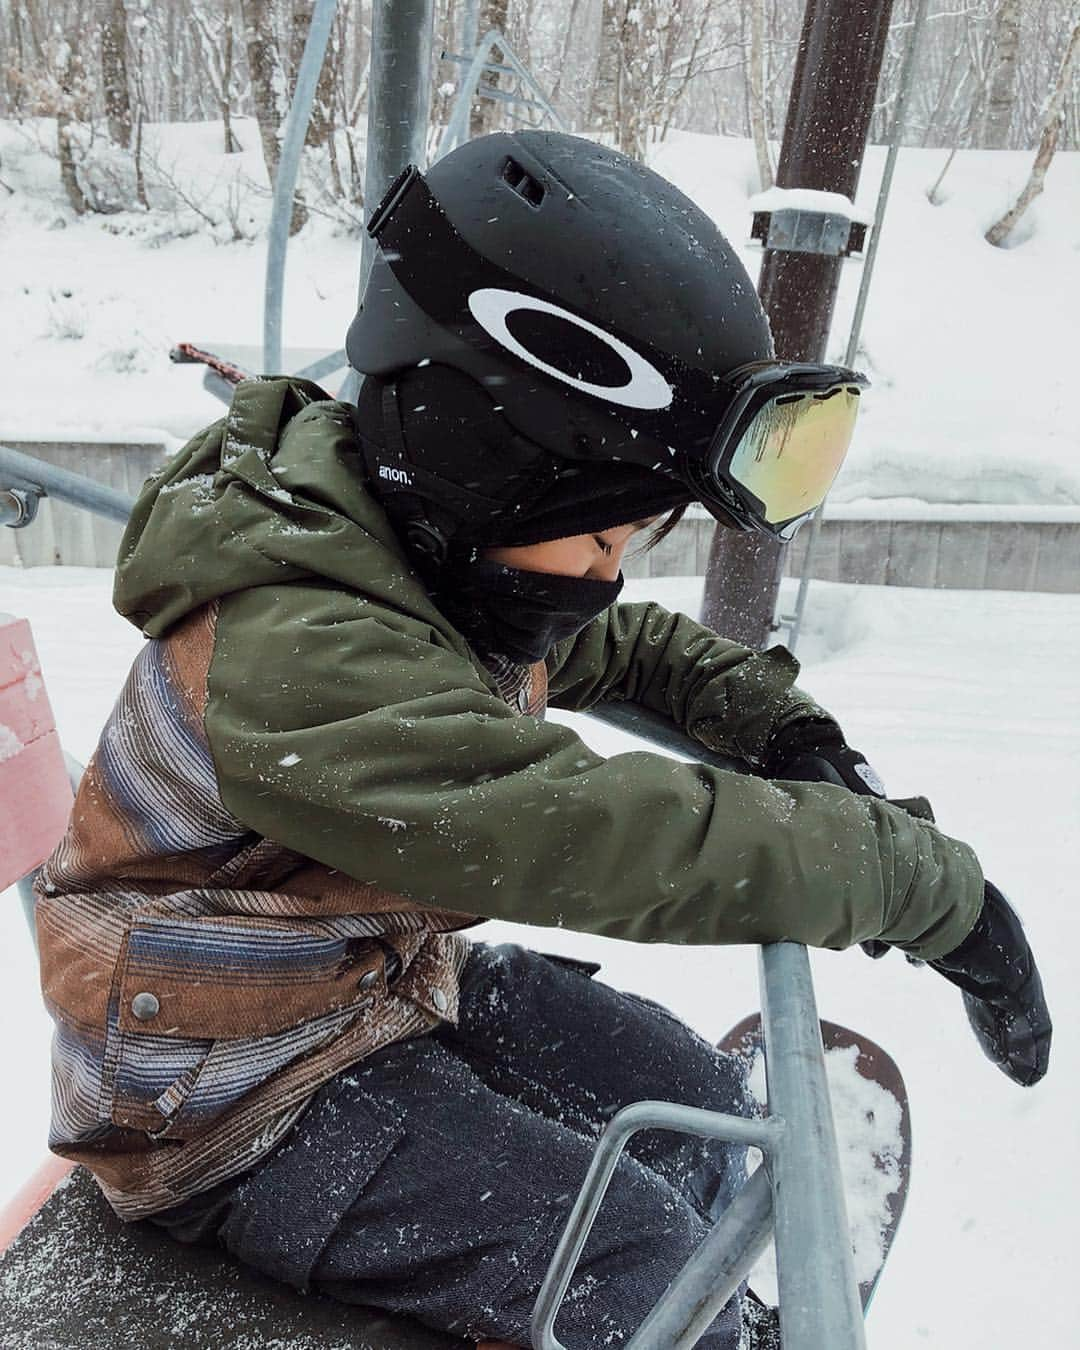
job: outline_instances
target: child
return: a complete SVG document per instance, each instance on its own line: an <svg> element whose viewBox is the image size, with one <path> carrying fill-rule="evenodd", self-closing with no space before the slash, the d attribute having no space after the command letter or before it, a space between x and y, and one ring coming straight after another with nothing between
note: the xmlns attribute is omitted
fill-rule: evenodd
<svg viewBox="0 0 1080 1350"><path fill-rule="evenodd" d="M91 1168L122 1218L154 1217L182 1240L221 1242L240 1259L292 1284L416 1318L454 1338L498 1337L525 1347L531 1306L600 1128L626 1102L657 1097L728 1111L746 1109L740 1068L658 1006L605 986L572 961L469 941L459 930L490 916L650 942L757 943L786 939L835 948L874 938L920 956L962 988L983 1047L1021 1083L1045 1072L1051 1030L1033 961L1011 909L984 881L972 851L881 795L875 776L832 719L793 684L797 664L782 648L755 654L653 604L617 605L621 555L638 530L663 531L696 499L726 524L787 537L823 498L847 448L862 377L833 367L779 365L750 279L708 218L661 178L620 155L572 137L529 133L473 141L421 176L402 174L371 223L381 249L347 349L367 378L354 408L299 380L241 384L226 419L195 438L141 494L121 548L114 601L148 636L83 781L67 835L38 881L43 984L56 1027L53 1148ZM715 1143L645 1135L622 1161L559 1324L572 1348L625 1342L740 1183L741 1152ZM542 715L545 703L582 710L607 697L641 702L755 771L746 777L643 753L603 759ZM735 1350L744 1317L735 1297L700 1344Z"/></svg>

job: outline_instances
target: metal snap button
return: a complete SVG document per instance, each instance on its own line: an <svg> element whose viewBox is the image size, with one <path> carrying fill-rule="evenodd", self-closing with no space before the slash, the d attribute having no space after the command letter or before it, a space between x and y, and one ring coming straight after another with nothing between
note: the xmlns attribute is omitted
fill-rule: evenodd
<svg viewBox="0 0 1080 1350"><path fill-rule="evenodd" d="M529 694L524 686L518 691L517 698L517 706L522 713L527 712L529 705Z"/></svg>
<svg viewBox="0 0 1080 1350"><path fill-rule="evenodd" d="M158 998L150 992L142 992L134 996L131 1005L131 1011L136 1019L145 1021L155 1018L160 1010L160 1003Z"/></svg>
<svg viewBox="0 0 1080 1350"><path fill-rule="evenodd" d="M432 1002L439 1013L445 1013L449 1005L449 1001L447 996L442 989L436 988L432 994Z"/></svg>
<svg viewBox="0 0 1080 1350"><path fill-rule="evenodd" d="M374 987L379 979L379 973L377 969L371 969L364 973L358 983L358 988L360 992L366 992Z"/></svg>

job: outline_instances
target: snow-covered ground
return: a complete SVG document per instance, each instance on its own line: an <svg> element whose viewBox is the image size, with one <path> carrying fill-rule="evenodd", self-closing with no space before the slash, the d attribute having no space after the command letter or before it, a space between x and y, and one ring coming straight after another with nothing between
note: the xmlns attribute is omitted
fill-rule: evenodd
<svg viewBox="0 0 1080 1350"><path fill-rule="evenodd" d="M1074 968L1080 935L1074 868L1080 848L1080 682L1080 596L920 591L814 584L803 646L804 684L841 718L853 743L865 749L897 796L923 792L933 800L942 826L977 846L986 868L1022 909L1041 965L1058 1030L1049 1079L1031 1091L1019 1091L982 1058L967 1027L958 994L930 971L913 969L895 955L873 963L857 952L814 954L821 1015L861 1028L892 1051L906 1073L912 1100L915 1166L908 1211L870 1319L869 1338L874 1349L1049 1350L1076 1342L1070 1275L1078 1185L1080 1089L1076 1074L1080 996ZM0 568L0 610L30 618L64 743L77 757L87 757L141 638L109 608L110 574L104 570ZM478 933L489 941L516 936L546 949L596 955L609 982L664 1000L704 1034L715 1038L759 1003L752 950L649 947L493 924ZM39 1007L30 945L13 890L0 906L0 995L8 1082L19 1085L18 1106L3 1113L0 1198L16 1186L43 1154L47 1112L47 1020ZM697 612L700 580L650 580L628 585L631 599L649 595L672 607ZM582 735L607 754L628 744L619 734L579 718Z"/></svg>
<svg viewBox="0 0 1080 1350"><path fill-rule="evenodd" d="M873 379L852 451L832 500L905 496L936 502L1079 504L1080 484L1074 405L1078 280L1076 220L1080 201L1080 154L1059 152L1012 249L994 249L981 236L1017 194L1030 168L1031 152L960 152L944 183L942 204L932 207L925 196L946 158L941 150L905 149L899 159L857 362ZM0 409L0 437L143 437L173 446L220 413L220 404L202 389L199 368L171 366L167 352L175 342L261 344L265 242L217 243L191 211L74 218L63 200L56 163L40 148L51 143L52 123L0 124L0 156L12 195L0 194L0 369L12 383ZM206 213L222 213L231 192L239 225L257 236L268 215L268 198L254 124L239 122L242 155L223 156L216 122L148 128L148 152ZM290 245L284 311L285 345L330 350L340 346L355 305L359 242L317 216ZM653 151L653 165L696 199L739 248L752 277L757 277L762 250L748 241L756 176L752 146L745 140L674 132ZM845 263L829 358L841 359L864 262ZM872 217L886 150L869 149L856 206Z"/></svg>

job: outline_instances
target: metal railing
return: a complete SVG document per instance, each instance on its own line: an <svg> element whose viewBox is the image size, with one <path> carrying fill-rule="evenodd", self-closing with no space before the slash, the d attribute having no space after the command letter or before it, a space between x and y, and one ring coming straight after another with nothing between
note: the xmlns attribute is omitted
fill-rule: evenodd
<svg viewBox="0 0 1080 1350"><path fill-rule="evenodd" d="M558 1310L618 1159L630 1136L644 1128L661 1128L758 1146L766 1157L763 1167L751 1177L626 1346L628 1350L687 1350L697 1342L753 1264L773 1230L779 1287L779 1307L783 1350L865 1350L865 1335L859 1289L855 1274L819 1021L807 949L799 943L779 942L760 947L759 972L769 1115L758 1122L669 1103L643 1103L618 1112L605 1130L539 1296L533 1320L533 1339L540 1350L564 1350L553 1331ZM661 747L722 769L740 771L740 766L707 749L661 715L633 703L609 702L591 710L594 717Z"/></svg>
<svg viewBox="0 0 1080 1350"><path fill-rule="evenodd" d="M134 499L89 477L66 470L0 444L0 524L22 529L35 519L40 501L45 496L85 509L119 523L126 523L134 504Z"/></svg>

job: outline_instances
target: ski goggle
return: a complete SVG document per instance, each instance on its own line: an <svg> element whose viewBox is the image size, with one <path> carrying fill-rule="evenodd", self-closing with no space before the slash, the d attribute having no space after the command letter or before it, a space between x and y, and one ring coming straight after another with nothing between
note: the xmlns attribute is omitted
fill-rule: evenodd
<svg viewBox="0 0 1080 1350"><path fill-rule="evenodd" d="M732 398L703 459L689 468L696 486L706 500L719 505L744 529L754 529L787 540L823 502L849 449L862 388L870 383L864 375L841 367L775 363L757 363L733 371L724 381L732 391Z"/></svg>

